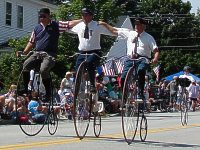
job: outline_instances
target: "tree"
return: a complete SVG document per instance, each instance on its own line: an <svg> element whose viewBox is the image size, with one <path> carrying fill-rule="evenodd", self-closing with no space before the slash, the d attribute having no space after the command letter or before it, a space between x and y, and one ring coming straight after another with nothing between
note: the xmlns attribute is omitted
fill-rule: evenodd
<svg viewBox="0 0 200 150"><path fill-rule="evenodd" d="M92 1L86 0L85 1L79 0L73 0L69 3L61 4L62 0L47 0L45 1L60 3L58 11L54 15L53 13L53 18L57 20L66 20L77 19L81 17L80 12L82 7L89 6L94 10L95 14L94 19L99 20L103 20L109 22L109 23L117 21L117 17L122 14L123 7L118 6L111 0L103 0L95 2L91 0ZM18 50L23 50L26 45L29 37L24 37L21 39L14 39L10 40L9 44L14 50L12 54L2 54L0 61L0 71L1 79L8 88L12 82L16 83L23 63L23 58L16 58L15 53ZM59 86L60 81L63 77L66 71L74 69L74 64L75 60L70 60L64 55L71 55L78 50L78 41L77 36L69 33L65 33L60 36L59 42L59 47L57 60L56 65L53 69L53 73L52 75L55 80L54 85ZM108 52L115 38L104 36L101 42L103 52Z"/></svg>
<svg viewBox="0 0 200 150"><path fill-rule="evenodd" d="M61 4L62 0L54 0L54 2L60 3L58 11L53 15L56 20L68 20L81 18L80 13L81 8L87 6L94 10L95 13L94 20L103 20L111 24L117 21L118 16L125 14L125 15L129 15L133 18L140 16L144 17L149 20L149 27L147 28L147 32L154 36L161 51L161 55L160 62L162 65L163 74L162 72L161 77L163 77L181 70L185 65L189 65L193 68L192 73L199 74L198 70L200 69L200 51L199 53L200 47L198 43L200 43L200 16L198 11L196 16L190 13L191 6L190 2L184 3L180 0L131 0L125 0L127 1L119 0L71 0L70 3ZM53 71L53 75L58 85L59 80L63 77L65 72L74 68L74 64L75 60L69 60L63 55L72 55L78 48L78 40L76 35L65 33L63 33L59 41L59 51L56 66ZM5 54L1 55L0 64L0 74L3 82L9 86L11 82L16 82L17 77L19 74L21 64L18 63L23 61L22 58L16 60L15 53L11 54ZM101 40L102 50L105 54L110 48L115 38L104 36ZM29 38L25 37L20 40L11 40L10 46L14 47L15 51L24 48Z"/></svg>
<svg viewBox="0 0 200 150"><path fill-rule="evenodd" d="M141 0L140 7L140 14L134 14L146 17L149 21L149 28L147 28L147 32L154 36L161 51L160 63L162 63L163 71L161 76L165 76L176 72L182 70L183 66L190 65L193 69L193 73L197 74L199 69L200 61L198 60L200 53L198 50L200 50L200 46L197 45L200 43L200 22L198 17L190 13L191 7L191 3L189 2L184 3L182 0L172 0L168 1L164 0Z"/></svg>

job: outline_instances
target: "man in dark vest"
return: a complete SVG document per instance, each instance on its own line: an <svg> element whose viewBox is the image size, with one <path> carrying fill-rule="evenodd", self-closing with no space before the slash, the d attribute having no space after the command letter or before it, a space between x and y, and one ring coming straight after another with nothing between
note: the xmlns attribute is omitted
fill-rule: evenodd
<svg viewBox="0 0 200 150"><path fill-rule="evenodd" d="M47 102L50 100L51 92L51 87L50 82L51 84L50 75L50 70L54 67L55 63L55 60L58 48L58 41L60 33L61 33L70 28L71 28L81 21L82 20L64 21L55 21L51 20L50 14L50 10L47 8L42 8L39 12L39 24L35 26L28 43L23 52L25 54L27 54L34 48L33 54L24 62L23 67L23 71L24 69L23 75L25 86L25 92L27 92L28 91L29 73L31 69L35 69L35 68L38 64L38 60L37 58L38 54L42 54L42 60L40 65L40 69L42 80L43 83L46 91L46 97L45 101ZM18 55L20 55L19 52Z"/></svg>

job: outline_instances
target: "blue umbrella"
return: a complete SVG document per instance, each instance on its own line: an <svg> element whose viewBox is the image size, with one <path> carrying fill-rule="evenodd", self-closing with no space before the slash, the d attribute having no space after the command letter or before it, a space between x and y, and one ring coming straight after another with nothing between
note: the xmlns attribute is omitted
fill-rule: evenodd
<svg viewBox="0 0 200 150"><path fill-rule="evenodd" d="M179 76L184 74L184 71L180 71L180 72L170 75L162 79L164 79L168 81L174 80L173 79L174 76L178 76L179 78ZM193 77L196 81L196 82L200 82L200 78L199 77L194 75L190 73L188 74Z"/></svg>

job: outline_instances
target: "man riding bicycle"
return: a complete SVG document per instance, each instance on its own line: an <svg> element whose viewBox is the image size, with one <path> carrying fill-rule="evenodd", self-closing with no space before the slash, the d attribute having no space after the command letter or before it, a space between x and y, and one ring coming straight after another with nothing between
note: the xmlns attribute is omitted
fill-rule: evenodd
<svg viewBox="0 0 200 150"><path fill-rule="evenodd" d="M58 40L60 33L65 31L67 29L72 27L78 23L80 22L80 20L66 21L58 21L58 22L51 20L50 15L50 10L47 8L42 8L39 12L39 18L40 24L36 25L32 33L29 41L23 52L24 54L28 54L34 47L34 51L32 55L24 62L23 67L23 77L25 89L25 93L28 93L28 89L29 75L30 70L35 68L35 66L38 66L38 54L42 56L42 60L40 66L40 70L43 84L44 84L46 92L46 96L45 100L46 102L50 101L51 90L50 83L51 83L49 71L54 67L55 63L55 58L57 53L58 47ZM21 52L18 52L17 55L21 55Z"/></svg>
<svg viewBox="0 0 200 150"><path fill-rule="evenodd" d="M136 18L135 23L135 31L131 31L128 29L113 28L113 27L103 22L99 23L102 24L110 31L114 34L120 36L124 38L127 38L127 54L130 58L137 59L141 57L145 57L148 59L152 58L151 57L151 53L153 52L154 54L154 58L152 59L152 63L157 63L158 61L159 55L159 51L156 43L153 37L145 31L147 23L147 21L142 18ZM144 90L145 78L146 71L149 66L145 59L141 59L136 61L136 66L138 74L138 82L139 92L138 99L143 99L144 101L144 93L143 95ZM126 75L129 69L133 64L133 60L126 60L125 62L124 67L121 78L121 82L122 88L123 88Z"/></svg>
<svg viewBox="0 0 200 150"><path fill-rule="evenodd" d="M68 31L75 34L78 34L79 42L79 47L78 45L79 53L83 54L81 55L79 55L76 61L76 70L77 70L79 66L85 59L87 56L87 62L89 70L89 76L91 84L91 91L95 91L95 71L97 66L99 66L100 60L100 59L98 56L100 56L101 56L101 51L100 40L101 34L109 35L113 35L107 29L107 28L102 25L99 25L98 22L93 20L93 16L94 14L92 10L88 8L84 8L81 10L82 20L84 20L72 28L72 29ZM88 56L84 55L86 54L90 54ZM97 56L95 55L92 54L96 54L99 55Z"/></svg>

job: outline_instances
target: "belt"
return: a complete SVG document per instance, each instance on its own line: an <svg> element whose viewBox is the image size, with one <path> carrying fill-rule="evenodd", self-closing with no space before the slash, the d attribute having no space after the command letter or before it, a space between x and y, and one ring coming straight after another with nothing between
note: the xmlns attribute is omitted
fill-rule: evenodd
<svg viewBox="0 0 200 150"><path fill-rule="evenodd" d="M133 54L131 58L133 59L137 59L141 57L144 57L150 60L151 58L146 57L148 56L144 56L137 54Z"/></svg>
<svg viewBox="0 0 200 150"><path fill-rule="evenodd" d="M99 52L101 50L99 49L95 49L93 50L79 50L79 53L90 53Z"/></svg>

